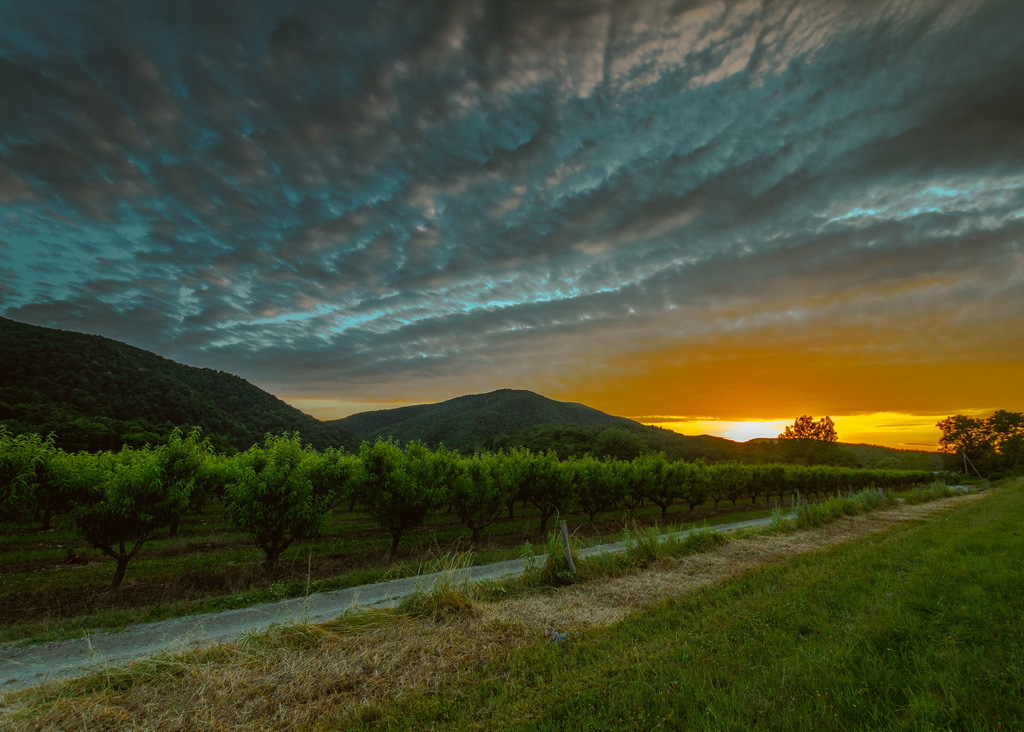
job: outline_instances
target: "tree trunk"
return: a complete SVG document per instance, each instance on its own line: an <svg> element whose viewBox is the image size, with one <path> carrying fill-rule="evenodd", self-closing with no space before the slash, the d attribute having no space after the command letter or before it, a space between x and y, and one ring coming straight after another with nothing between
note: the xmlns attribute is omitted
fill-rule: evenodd
<svg viewBox="0 0 1024 732"><path fill-rule="evenodd" d="M549 519L554 512L553 509L545 511L545 510L541 508L540 525L539 531L542 536L546 533L546 526Z"/></svg>
<svg viewBox="0 0 1024 732"><path fill-rule="evenodd" d="M176 517L171 520L169 527L169 537L176 537L178 533L178 529L180 521L180 517Z"/></svg>
<svg viewBox="0 0 1024 732"><path fill-rule="evenodd" d="M399 529L392 533L392 540L387 557L387 561L391 561L395 558L404 530L405 529Z"/></svg>
<svg viewBox="0 0 1024 732"><path fill-rule="evenodd" d="M52 510L48 507L43 510L42 517L42 530L47 531L51 529Z"/></svg>
<svg viewBox="0 0 1024 732"><path fill-rule="evenodd" d="M131 556L123 553L116 557L117 564L114 576L108 591L113 591L117 589L123 581L128 563Z"/></svg>

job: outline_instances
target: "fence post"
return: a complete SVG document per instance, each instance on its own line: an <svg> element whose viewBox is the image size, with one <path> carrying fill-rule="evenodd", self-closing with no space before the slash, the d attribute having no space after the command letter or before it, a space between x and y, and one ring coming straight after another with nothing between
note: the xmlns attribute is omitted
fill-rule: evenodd
<svg viewBox="0 0 1024 732"><path fill-rule="evenodd" d="M573 575L576 575L576 569L572 555L566 521L563 518L559 523L560 531L565 554L569 568Z"/></svg>

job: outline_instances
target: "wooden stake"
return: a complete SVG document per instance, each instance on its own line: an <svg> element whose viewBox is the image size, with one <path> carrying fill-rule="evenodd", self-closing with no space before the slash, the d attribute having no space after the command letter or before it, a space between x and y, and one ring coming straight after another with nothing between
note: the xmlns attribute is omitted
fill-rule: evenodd
<svg viewBox="0 0 1024 732"><path fill-rule="evenodd" d="M569 568L573 575L577 574L570 546L566 521L564 519L559 522L561 537L568 565Z"/></svg>

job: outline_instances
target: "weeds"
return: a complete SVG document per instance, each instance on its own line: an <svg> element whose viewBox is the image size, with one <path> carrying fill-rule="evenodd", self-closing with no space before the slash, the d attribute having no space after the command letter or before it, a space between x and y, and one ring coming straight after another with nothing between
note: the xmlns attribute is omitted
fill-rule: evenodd
<svg viewBox="0 0 1024 732"><path fill-rule="evenodd" d="M915 504L948 497L959 494L957 490L947 485L941 481L935 481L926 487L922 487L918 490L909 492L904 498L905 504Z"/></svg>
<svg viewBox="0 0 1024 732"><path fill-rule="evenodd" d="M437 558L432 564L432 581L420 587L414 592L402 598L398 606L398 612L413 617L441 620L460 615L475 616L478 612L474 598L476 591L468 578L459 579L458 575L472 565L472 552L450 553Z"/></svg>
<svg viewBox="0 0 1024 732"><path fill-rule="evenodd" d="M556 532L550 532L545 548L546 556L544 563L531 572L535 584L546 587L559 587L573 584L580 580L580 570L581 560L576 553L578 548L571 537L570 542L570 549L578 573L573 573L569 566L560 534Z"/></svg>

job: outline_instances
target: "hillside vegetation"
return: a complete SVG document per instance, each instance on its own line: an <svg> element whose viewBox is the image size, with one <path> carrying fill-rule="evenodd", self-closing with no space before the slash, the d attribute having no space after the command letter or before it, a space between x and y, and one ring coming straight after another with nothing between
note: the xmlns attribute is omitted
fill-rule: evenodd
<svg viewBox="0 0 1024 732"><path fill-rule="evenodd" d="M472 451L483 447L486 441L506 433L512 433L541 425L585 427L626 427L639 426L636 422L607 414L581 404L555 401L530 391L503 389L484 394L466 395L435 404L426 404L362 413L331 422L369 441L379 438L393 438L401 442L420 441L431 447L443 445L451 449Z"/></svg>
<svg viewBox="0 0 1024 732"><path fill-rule="evenodd" d="M57 445L67 450L116 450L125 444L132 446L161 443L173 426L199 426L218 448L245 449L262 440L266 433L297 432L315 447L342 446L355 448L358 442L341 428L316 420L237 376L221 371L187 366L108 338L34 326L0 318L0 420L12 433L54 433Z"/></svg>

